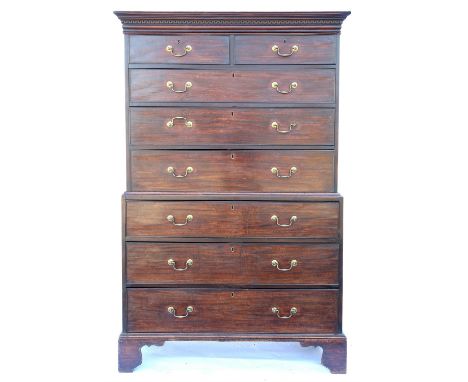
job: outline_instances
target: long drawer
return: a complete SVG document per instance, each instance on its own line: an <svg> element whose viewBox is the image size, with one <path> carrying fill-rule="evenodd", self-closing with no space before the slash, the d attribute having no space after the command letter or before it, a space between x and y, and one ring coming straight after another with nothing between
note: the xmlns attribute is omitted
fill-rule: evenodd
<svg viewBox="0 0 468 382"><path fill-rule="evenodd" d="M297 238L340 239L340 202L295 202L231 201L227 202L219 201L154 201L126 200L126 232L127 240L138 239L152 240L159 237L216 238L228 237L235 238Z"/></svg>
<svg viewBox="0 0 468 382"><path fill-rule="evenodd" d="M311 69L306 71L264 70L260 71L244 70L184 70L162 69L129 69L129 76L130 102L263 102L286 103L335 103L335 69Z"/></svg>
<svg viewBox="0 0 468 382"><path fill-rule="evenodd" d="M220 192L226 191L235 192L241 191L262 192L334 192L334 150L231 150L209 151L133 150L131 154L131 186L133 191L183 191Z"/></svg>
<svg viewBox="0 0 468 382"><path fill-rule="evenodd" d="M310 290L305 289L285 290L275 289L237 290L203 289L168 289L128 288L127 293L127 305L128 309L127 332L195 332L278 333L334 333L337 329L339 292L335 290ZM281 318L291 316L289 319Z"/></svg>
<svg viewBox="0 0 468 382"><path fill-rule="evenodd" d="M339 282L339 244L240 244L218 243L146 243L128 242L126 246L127 285L131 286L140 285L183 285L198 284L269 285L306 285L337 286Z"/></svg>
<svg viewBox="0 0 468 382"><path fill-rule="evenodd" d="M130 145L206 145L210 146L226 144L249 145L334 145L335 109L313 108L205 108L184 107L137 107L129 109L130 138Z"/></svg>

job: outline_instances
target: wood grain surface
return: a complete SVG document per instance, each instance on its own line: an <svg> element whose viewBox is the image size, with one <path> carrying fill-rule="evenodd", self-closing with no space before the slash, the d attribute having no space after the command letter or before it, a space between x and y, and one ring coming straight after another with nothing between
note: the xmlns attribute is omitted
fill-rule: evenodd
<svg viewBox="0 0 468 382"><path fill-rule="evenodd" d="M309 150L254 150L204 151L182 150L173 151L169 150L133 150L131 154L131 191L183 191L220 192L224 191L237 192L241 191L252 192L331 192L335 191L334 176L334 154L332 150L327 151ZM183 176L189 166L194 170L181 178L174 175ZM290 171L294 166L297 171L291 175ZM169 167L173 169L174 173L167 172ZM277 169L278 173L272 173L273 168ZM288 178L281 178L277 176L291 176Z"/></svg>
<svg viewBox="0 0 468 382"><path fill-rule="evenodd" d="M236 202L200 201L160 202L127 200L126 215L127 213L126 230L127 236L150 237L200 237L217 238L221 237L264 238L304 238L339 239L339 227L340 207L338 202L322 202L310 203L288 202ZM297 216L297 221L289 227L281 227L271 220L272 215L278 216L280 224L288 224L292 216ZM192 215L194 220L183 226L176 226L167 220L168 215L174 216L176 224L185 223L187 215Z"/></svg>
<svg viewBox="0 0 468 382"><path fill-rule="evenodd" d="M265 69L256 71L250 70L209 70L129 69L130 101L139 102L246 102L321 103L335 103L335 69L290 70L279 70ZM272 82L277 82L281 91L288 91L291 83L297 82L297 88L286 94L280 94L272 86ZM172 92L167 86L167 81L172 81L174 85L174 90L183 91L186 83L191 81L192 87L181 93Z"/></svg>
<svg viewBox="0 0 468 382"><path fill-rule="evenodd" d="M183 332L282 333L332 333L336 331L337 315L338 291L327 289L312 290L302 289L293 291L277 289L225 289L193 288L188 289L180 288L175 289L165 288L128 288L128 332ZM193 306L193 312L184 318L176 318L167 311L170 306L174 307L176 315L184 315L188 306ZM280 316L288 316L292 307L297 308L297 313L289 319L278 318L272 311L272 307L278 307Z"/></svg>
<svg viewBox="0 0 468 382"><path fill-rule="evenodd" d="M235 62L238 64L336 64L336 47L337 39L335 35L323 36L317 36L273 35L251 36L235 36ZM289 56L281 56L271 48L276 45L279 49L279 53L284 54L290 54L294 45L298 46L298 50Z"/></svg>
<svg viewBox="0 0 468 382"><path fill-rule="evenodd" d="M229 36L179 35L156 36L130 36L129 43L129 63L160 63L183 64L225 64L229 63ZM181 57L177 57L165 50L168 45L173 46L173 53L179 55L184 54L186 45L189 45L192 49Z"/></svg>
<svg viewBox="0 0 468 382"><path fill-rule="evenodd" d="M142 285L192 285L199 284L206 285L213 284L258 285L323 285L338 286L338 278L339 244L280 244L194 243L137 243L131 242L126 244L127 286ZM170 258L176 262L176 268L184 268L188 259L193 260L193 265L184 271L176 271L167 263ZM288 268L294 259L298 264L289 271L281 271L272 266L272 260L278 260L280 268Z"/></svg>
<svg viewBox="0 0 468 382"><path fill-rule="evenodd" d="M335 110L318 108L228 108L187 107L133 107L129 109L130 141L132 145L176 146L187 145L200 145L205 146L222 145L300 145L334 145ZM167 123L176 117L183 117L187 120L178 119L173 121L173 126L168 128ZM186 127L185 121L191 121L192 127ZM271 126L275 122L279 125L277 129Z"/></svg>

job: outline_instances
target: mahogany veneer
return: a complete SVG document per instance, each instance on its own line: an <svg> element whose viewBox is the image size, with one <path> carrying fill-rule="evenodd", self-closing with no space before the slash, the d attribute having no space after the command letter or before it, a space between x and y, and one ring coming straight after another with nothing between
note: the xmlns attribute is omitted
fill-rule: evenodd
<svg viewBox="0 0 468 382"><path fill-rule="evenodd" d="M188 36L178 36L176 40L173 36L150 36L138 35L129 37L129 63L140 63L144 64L151 63L169 63L180 64L180 58L168 53L165 48L169 45L173 47L174 54L180 54L184 52L184 49L188 44L192 49L188 55L183 59L185 64L229 64L229 36L192 35Z"/></svg>
<svg viewBox="0 0 468 382"><path fill-rule="evenodd" d="M334 151L302 150L242 150L192 151L152 150L132 150L131 155L131 184L132 190L146 191L180 191L203 190L210 192L219 192L226 191L237 192L241 191L254 192L331 192L335 191L334 176L334 161L335 155ZM175 174L183 175L188 167L192 168L192 172L183 178L177 178L167 169L172 168ZM290 178L279 178L278 176L288 175L292 167L296 169ZM273 167L277 169L277 173L272 172Z"/></svg>
<svg viewBox="0 0 468 382"><path fill-rule="evenodd" d="M140 333L147 332L201 332L206 333L219 332L242 333L302 333L305 327L317 334L333 334L337 331L338 300L339 294L337 290L327 289L308 290L258 289L184 288L131 288L128 293L128 331ZM193 312L189 314L190 320L176 319L166 311L168 306L173 306L178 314L183 314L187 306L193 306ZM291 320L278 319L271 311L272 307L278 307L282 315L288 314L291 307L297 307L297 315Z"/></svg>
<svg viewBox="0 0 468 382"><path fill-rule="evenodd" d="M340 202L311 202L307 203L291 202L274 202L232 201L228 202L214 201L207 202L197 201L177 201L173 202L141 201L132 200L126 202L126 236L134 238L157 237L234 238L232 237L249 238L255 237L262 238L307 238L339 240L340 236ZM297 219L290 227L282 227L272 220L272 216L277 216L279 224L289 224L291 217L295 215ZM167 216L173 216L176 224L184 224L188 215L193 216L192 220L181 226L177 226L168 222Z"/></svg>
<svg viewBox="0 0 468 382"><path fill-rule="evenodd" d="M129 143L137 148L145 147L158 148L166 146L170 148L191 146L196 147L218 148L228 145L232 147L241 146L255 146L259 147L273 145L284 146L288 145L305 146L326 146L333 149L335 138L334 132L335 124L335 108L233 108L173 107L136 107L129 110L129 117L130 131ZM185 121L177 120L168 126L173 116L181 116L191 122L190 127L186 126ZM286 140L284 134L289 134Z"/></svg>
<svg viewBox="0 0 468 382"><path fill-rule="evenodd" d="M130 102L247 102L264 103L268 102L299 103L333 103L335 99L335 69L317 69L313 71L293 70L286 70L282 67L276 69L240 70L233 70L229 67L220 70L129 69L129 82ZM278 83L278 90L287 91L291 83L297 83L297 87L288 94L278 93L272 85L274 81ZM173 81L175 91L183 91L186 83L190 82L192 86L181 94L168 90L167 81Z"/></svg>
<svg viewBox="0 0 468 382"><path fill-rule="evenodd" d="M127 139L127 191L123 197L123 330L119 339L119 371L130 372L142 362L141 347L145 345L161 345L170 340L265 341L298 341L303 346L322 346L322 363L333 373L346 373L346 338L342 332L342 197L337 193L337 124L339 41L341 24L350 12L272 13L207 13L115 12L122 22L125 40Z"/></svg>
<svg viewBox="0 0 468 382"><path fill-rule="evenodd" d="M271 35L262 36L256 35L254 36L236 36L234 40L235 46L235 64L335 64L337 57L336 51L337 47L337 40L334 35L325 35L321 36L311 35L302 36L288 35L272 37ZM272 43L280 48L280 53L285 50L287 53L291 46L299 46L297 52L286 59L278 55L272 55Z"/></svg>
<svg viewBox="0 0 468 382"><path fill-rule="evenodd" d="M339 286L339 244L277 244L273 245L264 243L178 243L126 242L127 269L127 284L135 286L182 285L239 285L260 286L268 285L285 286L307 285L314 286ZM192 260L190 272L175 272L168 264L168 259L173 259L177 267L184 267L188 260ZM271 264L274 260L278 261L280 267L287 268L294 260L298 264L290 272L280 271Z"/></svg>

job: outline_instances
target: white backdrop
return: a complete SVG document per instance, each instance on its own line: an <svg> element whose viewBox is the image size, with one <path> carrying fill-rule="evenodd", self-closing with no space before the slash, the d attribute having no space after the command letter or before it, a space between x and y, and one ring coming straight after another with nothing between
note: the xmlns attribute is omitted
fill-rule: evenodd
<svg viewBox="0 0 468 382"><path fill-rule="evenodd" d="M117 338L121 328L120 309L120 197L125 187L123 34L113 10L281 11L352 10L351 16L344 22L341 42L339 191L345 196L345 273L344 330L348 337L348 375L334 378L351 381L436 377L451 381L466 380L467 251L467 106L466 8L463 1L267 1L175 1L171 3L148 1L94 1L64 2L19 0L2 4L1 37L1 221L0 380L60 380L134 381L166 379L216 381L222 380L301 381L329 379L317 362L319 355L314 349L285 344L281 347L265 344L169 344L161 348L145 349L145 364L133 375L117 374Z"/></svg>

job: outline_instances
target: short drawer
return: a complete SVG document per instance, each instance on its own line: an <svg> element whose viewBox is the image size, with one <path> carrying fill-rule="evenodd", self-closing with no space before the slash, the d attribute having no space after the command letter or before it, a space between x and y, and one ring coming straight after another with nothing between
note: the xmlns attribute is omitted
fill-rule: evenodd
<svg viewBox="0 0 468 382"><path fill-rule="evenodd" d="M181 108L169 107L136 107L130 109L130 144L137 145L171 146L190 145L216 146L223 145L334 145L335 109L317 108L205 108L185 107Z"/></svg>
<svg viewBox="0 0 468 382"><path fill-rule="evenodd" d="M126 246L126 255L127 285L131 286L142 285L168 285L213 284L254 285L306 285L335 286L339 285L339 244L276 244L198 243L148 243L128 242Z"/></svg>
<svg viewBox="0 0 468 382"><path fill-rule="evenodd" d="M222 150L211 151L181 150L133 150L131 154L131 191L169 191L234 192L239 191L262 192L333 192L335 188L334 181L334 151L330 150L234 150L230 151Z"/></svg>
<svg viewBox="0 0 468 382"><path fill-rule="evenodd" d="M264 35L259 35L255 36L235 36L235 62L239 64L336 64L337 39L335 35L324 36L298 36L290 35L286 36Z"/></svg>
<svg viewBox="0 0 468 382"><path fill-rule="evenodd" d="M130 36L129 53L129 62L132 64L160 63L183 64L229 64L229 37L225 36L176 35L154 36L147 36L139 35L137 36Z"/></svg>
<svg viewBox="0 0 468 382"><path fill-rule="evenodd" d="M126 207L126 230L127 240L140 239L151 240L164 237L211 238L229 237L250 238L299 238L340 239L340 202L273 202L233 201L229 202L215 201L179 201L175 202L155 201L127 200Z"/></svg>
<svg viewBox="0 0 468 382"><path fill-rule="evenodd" d="M314 290L299 289L291 290L269 289L246 290L192 289L170 289L128 288L127 293L127 305L128 309L127 332L194 332L198 333L225 332L248 333L333 333L337 331L339 291L320 289Z"/></svg>
<svg viewBox="0 0 468 382"><path fill-rule="evenodd" d="M314 69L298 71L271 70L253 71L209 70L140 69L130 69L130 102L264 102L287 103L335 103L335 69Z"/></svg>

